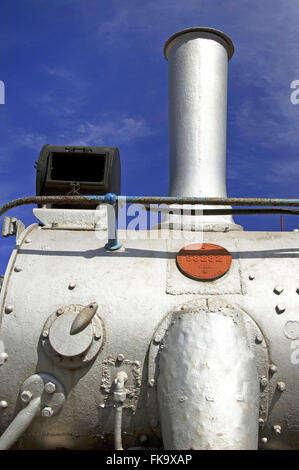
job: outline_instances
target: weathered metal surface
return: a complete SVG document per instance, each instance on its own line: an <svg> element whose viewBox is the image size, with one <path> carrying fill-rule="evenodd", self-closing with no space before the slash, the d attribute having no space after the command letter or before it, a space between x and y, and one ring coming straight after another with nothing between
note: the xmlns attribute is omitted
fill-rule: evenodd
<svg viewBox="0 0 299 470"><path fill-rule="evenodd" d="M7 450L19 439L31 424L39 415L44 418L49 418L57 414L63 406L65 400L65 396L63 388L57 379L46 374L35 374L26 379L22 386L20 392L20 399L26 407L20 410L0 438L0 450ZM54 387L49 394L49 383Z"/></svg>
<svg viewBox="0 0 299 470"><path fill-rule="evenodd" d="M8 358L0 370L0 398L9 405L1 410L1 432L5 429L15 415L20 383L37 370L48 371L63 383L67 397L64 407L54 421L33 422L31 429L22 439L22 446L47 448L56 447L109 447L106 440L114 428L114 415L109 406L113 397L112 383L118 370L123 367L129 378L126 387L131 391L125 401L123 415L123 446L137 444L140 434L147 434L149 446L161 426L150 419L160 415L155 400L147 397L156 393L156 388L149 385L144 364L150 346L156 329L166 314L196 298L213 309L232 305L247 312L260 327L269 345L269 363L277 370L268 377L269 414L265 417L260 436L268 441L260 443L265 447L299 446L297 419L299 412L299 396L297 392L297 365L291 363L292 340L284 334L285 325L290 321L296 321L299 302L297 277L299 252L297 232L277 232L270 233L252 232L204 233L204 243L221 244L232 254L232 266L228 273L220 279L203 283L184 277L175 266L175 257L180 247L187 244L179 232L173 231L174 240L161 240L142 239L143 233L134 233L134 239L124 239L124 232L118 231L123 243L123 251L110 253L104 249L105 239L99 239L95 230L69 230L66 237L63 230L40 227L36 224L24 231L23 240L13 253L6 273L0 299L2 321L0 338L5 342ZM63 306L87 305L92 301L96 301L105 326L102 350L85 367L63 368L53 355L46 354L42 335L47 319ZM179 279L171 278L172 291L167 294L167 267L170 262ZM198 235L194 232L187 232L188 243L196 243ZM286 382L286 391L282 393L275 388L279 381ZM286 310L278 315L275 307L279 303L285 304ZM282 429L280 435L274 434L272 426L279 424ZM4 313L6 305L14 305L11 314ZM280 285L285 287L278 296L273 289ZM149 399L156 414L148 413ZM155 374L158 363L154 361L151 374ZM73 280L77 283L75 289L67 288ZM256 348L264 347L257 336ZM15 271L15 266L23 267L21 271ZM267 376L264 369L258 376ZM30 237L32 243L24 243ZM292 413L285 412L291 407Z"/></svg>
<svg viewBox="0 0 299 470"><path fill-rule="evenodd" d="M181 249L177 255L177 264L182 273L194 279L202 281L215 280L224 275L230 268L232 261L232 256L226 249L218 245L203 243L205 244L195 244L189 245Z"/></svg>
<svg viewBox="0 0 299 470"><path fill-rule="evenodd" d="M45 352L50 359L60 367L72 369L86 366L90 361L94 360L103 345L104 335L102 323L99 317L95 316L97 309L97 304L94 302L89 304L92 316L86 314L86 308L82 305L70 305L57 308L56 311L49 316L44 325L41 332L41 344ZM77 317L83 314L84 318L82 322L82 317ZM88 317L88 323L85 322ZM72 328L75 323L75 329Z"/></svg>
<svg viewBox="0 0 299 470"><path fill-rule="evenodd" d="M290 206L299 207L299 199L254 198L237 198L197 197L141 196L115 196L116 201L129 204L166 204L215 205L224 206L228 205L243 206L280 206L285 207ZM21 206L31 204L37 204L41 205L46 204L76 204L79 202L89 203L93 206L95 202L99 204L111 204L110 200L106 196L31 196L13 200L3 205L0 209L0 216L4 214L11 209ZM222 214L238 213L242 214L242 212L231 212L232 209L226 209ZM295 211L286 212L292 214L298 214ZM212 208L211 211L210 215L214 213ZM246 213L251 213L248 208ZM215 212L217 215L217 208ZM269 213L265 211L262 213ZM253 209L252 213L255 213Z"/></svg>
<svg viewBox="0 0 299 470"><path fill-rule="evenodd" d="M176 204L199 205L217 205L256 206L277 206L286 207L288 206L299 207L299 199L260 198L229 198L207 197L171 197L163 196L159 197L153 196L115 196L117 201L129 204L133 203L140 204ZM9 210L23 205L36 204L40 205L47 204L59 204L85 202L94 205L95 202L99 204L110 204L109 199L105 196L30 196L11 201L0 208L0 216ZM226 209L222 214L238 213L242 214L244 212L231 212L233 209ZM248 208L246 213L255 213L255 209L251 211ZM212 215L214 210L210 209L207 215ZM295 210L287 213L294 214L299 214ZM214 209L216 214L218 209ZM269 208L269 214L272 211ZM262 213L268 213L266 210Z"/></svg>
<svg viewBox="0 0 299 470"><path fill-rule="evenodd" d="M191 28L177 33L168 40L165 46L165 54L168 60L169 124L169 196L198 196L226 198L226 181L225 177L226 155L227 88L228 60L231 56L233 48L232 41L221 32L208 28ZM214 215L207 219L203 216L198 216L190 222L195 226L207 223L210 227L215 225L219 231L220 226L234 230L241 227L235 225L231 215ZM163 223L180 223L176 214L171 214L163 219Z"/></svg>
<svg viewBox="0 0 299 470"><path fill-rule="evenodd" d="M70 335L76 335L86 328L90 323L92 319L96 313L98 308L98 304L96 302L92 302L92 303L85 307L78 313L73 322L71 326L70 333Z"/></svg>
<svg viewBox="0 0 299 470"><path fill-rule="evenodd" d="M245 325L240 314L229 309L217 311L210 309L198 309L194 306L179 314L168 330L168 334L164 337L163 348L159 358L158 397L164 447L168 449L201 450L256 449L258 444L259 391L258 371L255 356L250 349Z"/></svg>

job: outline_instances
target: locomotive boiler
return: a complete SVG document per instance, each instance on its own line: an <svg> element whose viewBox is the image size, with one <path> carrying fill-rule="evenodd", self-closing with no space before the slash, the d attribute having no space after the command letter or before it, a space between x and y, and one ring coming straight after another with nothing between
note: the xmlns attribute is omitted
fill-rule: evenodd
<svg viewBox="0 0 299 470"><path fill-rule="evenodd" d="M297 274L299 253L297 232L247 232L233 220L234 213L298 213L299 200L226 198L226 153L227 68L234 51L233 43L224 33L210 28L195 27L178 32L167 41L164 50L169 70L169 144L170 180L168 197L121 196L119 151L116 147L43 146L37 164L36 195L10 202L0 209L3 220L2 236L16 236L16 242L2 282L0 298L1 323L0 334L0 449L128 449L141 448L188 449L293 449L299 447L299 278ZM149 230L129 230L119 220L128 204L143 204L145 210L163 214ZM29 203L38 204L33 210L37 222L26 228L21 220L3 214L10 208Z"/></svg>

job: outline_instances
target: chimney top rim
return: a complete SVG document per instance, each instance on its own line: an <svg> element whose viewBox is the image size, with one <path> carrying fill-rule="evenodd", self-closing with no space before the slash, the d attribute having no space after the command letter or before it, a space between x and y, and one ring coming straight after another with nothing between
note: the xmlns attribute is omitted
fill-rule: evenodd
<svg viewBox="0 0 299 470"><path fill-rule="evenodd" d="M231 59L234 53L234 45L230 37L223 32L219 30L213 28L205 27L192 27L181 30L169 37L164 46L164 55L167 61L168 59L168 52L169 46L173 40L178 38L180 36L191 33L198 33L198 37L204 37L205 33L208 33L212 35L218 36L219 39L222 39L221 44L225 44L228 55L228 61ZM217 40L217 38L214 39Z"/></svg>

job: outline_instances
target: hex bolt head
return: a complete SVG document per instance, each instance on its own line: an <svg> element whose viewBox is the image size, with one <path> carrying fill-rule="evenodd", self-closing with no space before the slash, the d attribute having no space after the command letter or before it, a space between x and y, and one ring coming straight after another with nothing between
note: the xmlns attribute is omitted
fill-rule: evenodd
<svg viewBox="0 0 299 470"><path fill-rule="evenodd" d="M117 357L117 361L122 362L123 362L124 358L124 355L123 354L119 354Z"/></svg>
<svg viewBox="0 0 299 470"><path fill-rule="evenodd" d="M281 392L282 392L286 390L286 386L285 382L281 381L277 383L277 389Z"/></svg>
<svg viewBox="0 0 299 470"><path fill-rule="evenodd" d="M5 313L8 314L12 313L13 311L13 306L11 305L6 305L5 308Z"/></svg>
<svg viewBox="0 0 299 470"><path fill-rule="evenodd" d="M276 312L279 314L283 313L284 311L285 313L286 307L284 304L279 304L274 308L276 308Z"/></svg>
<svg viewBox="0 0 299 470"><path fill-rule="evenodd" d="M257 334L255 337L255 342L258 344L262 343L263 339L263 338L261 334Z"/></svg>
<svg viewBox="0 0 299 470"><path fill-rule="evenodd" d="M53 394L56 390L56 386L55 383L51 382L47 382L44 387L45 392L49 394Z"/></svg>
<svg viewBox="0 0 299 470"><path fill-rule="evenodd" d="M21 394L21 401L24 403L29 403L32 397L32 392L30 391L24 390Z"/></svg>
<svg viewBox="0 0 299 470"><path fill-rule="evenodd" d="M0 403L0 408L7 408L8 404L7 401L3 400L1 400Z"/></svg>
<svg viewBox="0 0 299 470"><path fill-rule="evenodd" d="M42 417L47 418L51 417L53 414L54 413L52 408L50 407L44 407L41 412Z"/></svg>
<svg viewBox="0 0 299 470"><path fill-rule="evenodd" d="M262 387L266 387L268 384L268 379L265 377L261 377L260 380L260 384Z"/></svg>
<svg viewBox="0 0 299 470"><path fill-rule="evenodd" d="M281 431L282 429L280 425L273 425L273 429L276 434L281 434Z"/></svg>
<svg viewBox="0 0 299 470"><path fill-rule="evenodd" d="M275 294L279 295L283 292L284 288L280 285L276 285L273 290Z"/></svg>
<svg viewBox="0 0 299 470"><path fill-rule="evenodd" d="M270 364L269 369L270 373L274 374L275 373L276 373L278 369L276 365L274 364Z"/></svg>
<svg viewBox="0 0 299 470"><path fill-rule="evenodd" d="M255 279L255 275L252 273L251 272L248 276L249 280L254 280Z"/></svg>
<svg viewBox="0 0 299 470"><path fill-rule="evenodd" d="M74 282L70 282L68 288L69 290L73 290L76 286L76 283Z"/></svg>
<svg viewBox="0 0 299 470"><path fill-rule="evenodd" d="M17 272L21 272L22 270L23 269L19 266L17 264L14 268L14 271Z"/></svg>

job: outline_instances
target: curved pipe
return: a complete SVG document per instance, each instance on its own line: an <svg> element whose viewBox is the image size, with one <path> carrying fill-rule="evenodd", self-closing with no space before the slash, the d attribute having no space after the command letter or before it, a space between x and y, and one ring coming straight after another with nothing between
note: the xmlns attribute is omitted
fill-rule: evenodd
<svg viewBox="0 0 299 470"><path fill-rule="evenodd" d="M259 379L254 355L249 348L246 331L242 319L238 314L206 311L192 310L181 315L169 329L168 334L164 339L164 346L159 356L158 398L164 447L166 449L191 450L234 450L257 449L258 441L259 393Z"/></svg>
<svg viewBox="0 0 299 470"><path fill-rule="evenodd" d="M13 444L19 439L29 426L35 418L40 411L41 401L41 397L37 397L32 399L26 407L20 411L5 431L0 438L0 450L6 450L10 449Z"/></svg>

